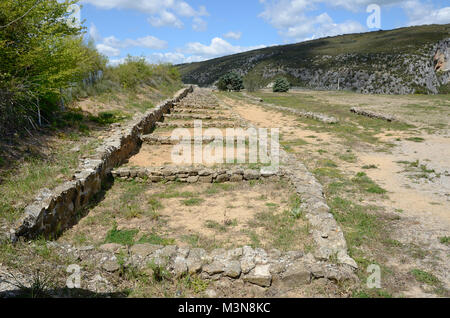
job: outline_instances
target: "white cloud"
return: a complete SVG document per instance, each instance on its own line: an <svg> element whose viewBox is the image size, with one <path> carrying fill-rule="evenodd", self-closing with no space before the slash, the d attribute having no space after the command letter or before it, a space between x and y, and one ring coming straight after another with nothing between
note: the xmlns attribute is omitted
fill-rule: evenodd
<svg viewBox="0 0 450 318"><path fill-rule="evenodd" d="M97 42L101 42L96 45L96 46L100 53L110 57L115 57L120 55L121 49L132 47L136 47L152 49L159 50L167 48L168 44L166 41L158 39L157 37L151 36L147 36L136 39L132 39L118 40L115 36L111 36L103 38L100 34L94 24L92 24L89 30L89 36Z"/></svg>
<svg viewBox="0 0 450 318"><path fill-rule="evenodd" d="M186 63L197 62L205 60L205 58L200 56L195 55L191 56L187 56L181 53L177 52L169 52L167 53L154 53L147 57L146 60L150 63L164 63L179 64Z"/></svg>
<svg viewBox="0 0 450 318"><path fill-rule="evenodd" d="M242 32L235 32L231 31L223 35L226 38L231 38L237 40L239 40L241 38L242 34Z"/></svg>
<svg viewBox="0 0 450 318"><path fill-rule="evenodd" d="M410 21L409 21L408 25L440 24L445 24L450 23L450 6L445 7L440 9L435 8L432 4L424 4L417 0L411 0L409 1L405 1L402 6L408 16Z"/></svg>
<svg viewBox="0 0 450 318"><path fill-rule="evenodd" d="M183 26L183 22L177 18L174 14L165 10L158 15L160 16L153 16L149 18L148 17L148 22L153 26L155 27L172 26L176 28L182 28Z"/></svg>
<svg viewBox="0 0 450 318"><path fill-rule="evenodd" d="M278 0L276 1L259 1L265 5L265 10L259 15L276 28L281 36L299 41L302 41L307 39L338 35L348 33L362 32L366 30L361 24L355 21L348 21L341 23L335 23L331 17L327 13L323 13L316 15L306 14L317 9L318 2L327 2L322 0ZM357 0L349 2L367 2L364 0ZM336 7L341 1L337 1L337 3L333 3Z"/></svg>
<svg viewBox="0 0 450 318"><path fill-rule="evenodd" d="M83 3L91 4L101 9L126 9L135 10L150 15L148 20L151 25L155 27L171 26L172 27L179 28L183 27L183 23L180 19L180 17L194 19L203 16L207 16L209 15L205 7L201 6L196 10L186 2L181 0L103 0L82 0ZM195 20L193 25L196 25Z"/></svg>
<svg viewBox="0 0 450 318"><path fill-rule="evenodd" d="M187 44L184 50L187 53L193 54L206 58L204 59L210 58L232 54L240 53L246 51L265 47L264 45L247 47L234 46L221 38L215 36L209 45L205 45L201 43L197 42L192 42Z"/></svg>
<svg viewBox="0 0 450 318"><path fill-rule="evenodd" d="M91 23L91 25L88 32L90 39L95 40L93 41L97 42L101 41L101 36L95 24Z"/></svg>
<svg viewBox="0 0 450 318"><path fill-rule="evenodd" d="M357 21L350 20L340 23L336 23L324 9L328 8L331 9L338 8L354 12L364 12L369 4L375 3L381 6L387 6L400 5L406 1L398 0L297 0L259 0L264 7L264 11L259 16L275 27L279 33L283 37L300 41L307 39L329 36L333 36L348 33L364 32L368 29ZM418 0L414 0L411 2L419 2Z"/></svg>
<svg viewBox="0 0 450 318"><path fill-rule="evenodd" d="M120 55L120 50L116 48L114 48L105 44L97 44L96 47L99 52L107 56L111 56L115 57Z"/></svg>
<svg viewBox="0 0 450 318"><path fill-rule="evenodd" d="M206 31L207 27L207 22L203 19L199 17L195 17L193 20L193 24L192 26L193 30L199 32Z"/></svg>

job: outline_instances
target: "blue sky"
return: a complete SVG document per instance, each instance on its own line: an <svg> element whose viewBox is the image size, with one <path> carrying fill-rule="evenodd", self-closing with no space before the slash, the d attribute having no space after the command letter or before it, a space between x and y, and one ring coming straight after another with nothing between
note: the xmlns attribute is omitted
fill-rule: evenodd
<svg viewBox="0 0 450 318"><path fill-rule="evenodd" d="M180 63L204 60L267 46L292 43L328 36L378 30L376 26L368 25L367 20L375 11L367 12L368 5L377 4L380 9L381 29L386 30L405 26L437 23L442 24L450 23L450 6L448 0L291 0L209 0L81 0L81 20L85 20L85 25L88 29L87 37L93 38L99 51L109 57L111 64L120 63L128 54L146 57L149 62L163 62Z"/></svg>

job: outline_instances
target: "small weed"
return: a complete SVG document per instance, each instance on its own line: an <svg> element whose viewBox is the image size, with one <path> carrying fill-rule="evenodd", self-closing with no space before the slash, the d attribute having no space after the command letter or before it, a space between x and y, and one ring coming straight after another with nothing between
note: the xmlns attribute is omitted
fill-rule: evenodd
<svg viewBox="0 0 450 318"><path fill-rule="evenodd" d="M355 163L357 160L357 158L355 154L351 153L347 153L345 154L339 155L339 159L340 159L347 162L351 163Z"/></svg>
<svg viewBox="0 0 450 318"><path fill-rule="evenodd" d="M417 142L415 143L420 143L425 141L425 139L420 137L412 137L405 139L408 141Z"/></svg>
<svg viewBox="0 0 450 318"><path fill-rule="evenodd" d="M227 227L226 226L215 221L209 220L208 219L205 223L205 225L207 228L216 230L220 232L225 232L227 231Z"/></svg>
<svg viewBox="0 0 450 318"><path fill-rule="evenodd" d="M378 169L378 168L377 166L372 164L373 165L366 165L361 168L367 170L372 169Z"/></svg>
<svg viewBox="0 0 450 318"><path fill-rule="evenodd" d="M450 245L450 237L446 236L444 237L440 237L439 240L441 244L443 244Z"/></svg>
<svg viewBox="0 0 450 318"><path fill-rule="evenodd" d="M112 229L108 232L105 239L105 243L113 243L130 246L134 244L134 239L137 234L140 231L136 230L118 230L117 228L117 224L115 224Z"/></svg>
<svg viewBox="0 0 450 318"><path fill-rule="evenodd" d="M166 246L175 244L175 240L174 239L170 239L164 238L154 233L150 234L147 234L142 236L136 243L137 244L142 244L147 243L155 245L161 245Z"/></svg>
<svg viewBox="0 0 450 318"><path fill-rule="evenodd" d="M385 194L387 191L380 187L363 172L358 172L360 173L357 173L356 177L352 179L353 182L358 185L367 192L369 193L378 194Z"/></svg>
<svg viewBox="0 0 450 318"><path fill-rule="evenodd" d="M191 276L189 275L185 277L184 282L185 286L193 291L197 294L204 292L208 287L209 286L209 282L200 278L197 276Z"/></svg>
<svg viewBox="0 0 450 318"><path fill-rule="evenodd" d="M171 276L170 272L166 270L164 266L157 265L153 262L148 265L152 270L153 272L153 277L154 281L160 283L166 280L171 280Z"/></svg>
<svg viewBox="0 0 450 318"><path fill-rule="evenodd" d="M204 202L204 199L198 198L190 198L192 199L184 200L181 202L186 206L197 206Z"/></svg>
<svg viewBox="0 0 450 318"><path fill-rule="evenodd" d="M439 279L432 274L422 270L418 269L414 269L410 271L412 272L411 273L415 278L418 282L424 283L428 285L435 286L440 284L440 283Z"/></svg>

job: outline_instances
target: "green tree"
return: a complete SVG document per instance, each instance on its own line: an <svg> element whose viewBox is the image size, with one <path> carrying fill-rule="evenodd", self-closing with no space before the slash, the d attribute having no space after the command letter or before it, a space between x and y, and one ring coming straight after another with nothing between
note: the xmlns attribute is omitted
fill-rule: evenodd
<svg viewBox="0 0 450 318"><path fill-rule="evenodd" d="M290 84L288 80L286 78L282 77L280 77L275 80L273 88L273 92L288 92L290 88Z"/></svg>
<svg viewBox="0 0 450 318"><path fill-rule="evenodd" d="M217 84L218 89L222 91L239 91L243 89L244 89L243 81L242 77L238 74L234 72L229 72L231 73L226 74L220 78Z"/></svg>
<svg viewBox="0 0 450 318"><path fill-rule="evenodd" d="M0 5L0 112L0 129L7 130L19 127L24 123L32 125L40 124L42 116L50 116L55 110L59 103L61 90L86 77L89 73L103 68L106 61L95 49L84 42L82 36L86 28L66 23L70 17L69 6L77 4L78 0L1 0Z"/></svg>

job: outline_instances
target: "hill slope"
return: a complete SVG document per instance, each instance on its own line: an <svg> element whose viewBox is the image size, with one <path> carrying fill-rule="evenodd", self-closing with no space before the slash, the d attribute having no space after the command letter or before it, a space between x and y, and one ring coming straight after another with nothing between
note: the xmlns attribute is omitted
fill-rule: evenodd
<svg viewBox="0 0 450 318"><path fill-rule="evenodd" d="M340 89L348 89L364 93L406 94L411 93L436 93L447 90L450 79L450 24L445 25L434 25L403 28L387 31L381 31L324 38L290 45L270 47L228 56L202 62L178 65L184 82L204 86L211 85L221 76L230 71L235 71L245 76L246 80L251 80L261 87L268 85L278 76L283 75L289 78L293 85L321 89L337 89L339 81Z"/></svg>

